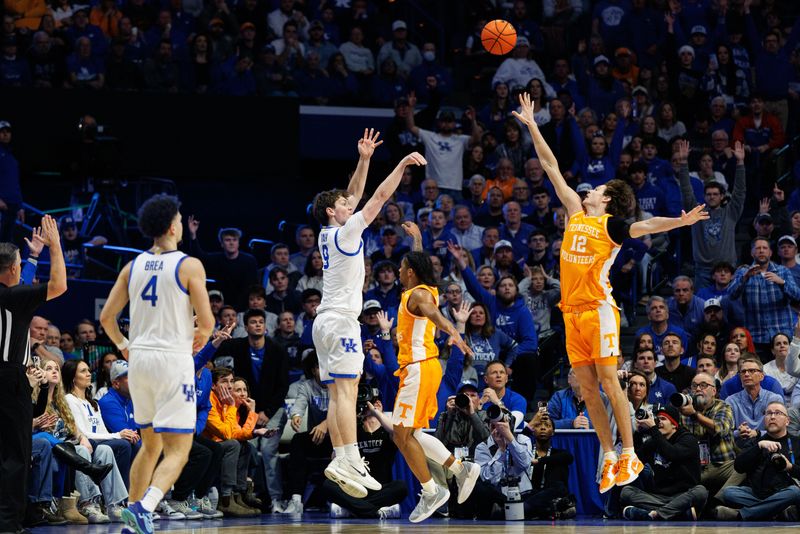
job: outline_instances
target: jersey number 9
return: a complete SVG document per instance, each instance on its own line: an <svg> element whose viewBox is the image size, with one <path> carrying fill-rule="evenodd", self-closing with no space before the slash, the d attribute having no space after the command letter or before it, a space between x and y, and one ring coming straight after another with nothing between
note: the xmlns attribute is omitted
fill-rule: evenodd
<svg viewBox="0 0 800 534"><path fill-rule="evenodd" d="M321 255L322 253L323 265L323 269L327 269L329 266L329 257L328 246L326 245L322 245L321 250L322 250Z"/></svg>

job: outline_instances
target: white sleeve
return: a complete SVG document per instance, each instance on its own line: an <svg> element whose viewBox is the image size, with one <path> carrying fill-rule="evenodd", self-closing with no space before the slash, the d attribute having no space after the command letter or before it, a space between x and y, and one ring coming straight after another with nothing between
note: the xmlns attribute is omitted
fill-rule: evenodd
<svg viewBox="0 0 800 534"><path fill-rule="evenodd" d="M334 232L334 242L339 251L349 255L355 254L359 249L361 245L361 237L363 232L368 226L362 212L360 211L350 217L345 224Z"/></svg>
<svg viewBox="0 0 800 534"><path fill-rule="evenodd" d="M100 411L92 409L93 415L98 420L96 432L92 432L92 425L87 414L84 410L82 401L70 393L66 398L77 427L80 431L87 439L102 440L118 439L122 436L118 433L109 433L103 422Z"/></svg>

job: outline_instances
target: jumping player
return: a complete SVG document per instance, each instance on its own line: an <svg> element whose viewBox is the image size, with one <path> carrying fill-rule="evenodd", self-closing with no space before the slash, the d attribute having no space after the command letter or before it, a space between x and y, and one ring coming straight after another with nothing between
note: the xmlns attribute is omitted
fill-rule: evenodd
<svg viewBox="0 0 800 534"><path fill-rule="evenodd" d="M450 493L447 487L437 485L432 478L425 457L447 468L454 473L459 488L458 503L464 503L470 495L480 474L480 467L475 463L458 461L438 439L421 431L438 412L436 395L442 378L442 370L438 358L438 349L434 342L437 327L449 335L448 344L472 356L472 351L463 340L452 323L441 314L438 307L438 294L432 263L428 255L422 252L422 239L419 228L412 222L406 222L401 225L413 239L413 250L402 259L399 276L402 285L406 289L401 298L397 325L398 357L400 385L392 415L393 439L422 487L421 499L408 518L411 523L423 521L449 500Z"/></svg>
<svg viewBox="0 0 800 534"><path fill-rule="evenodd" d="M151 249L139 255L122 269L101 313L101 322L108 336L129 360L129 384L131 399L136 407L135 420L140 427L142 445L131 467L129 505L122 513L128 532L153 534L152 512L181 473L192 445L196 414L193 352L205 345L213 329L214 321L206 288L206 275L201 262L177 250L183 231L178 198L165 195L156 195L145 202L139 210L138 222L141 232L154 240ZM117 316L130 300L130 340L124 337L117 324Z"/></svg>
<svg viewBox="0 0 800 534"><path fill-rule="evenodd" d="M357 498L367 496L367 489L376 490L382 489L380 483L372 477L360 454L356 439L356 404L359 378L362 373L364 355L361 344L361 334L358 317L362 309L362 289L365 272L361 235L377 215L398 186L406 167L413 165L426 165L426 160L416 152L406 156L379 186L360 212L354 213L363 194L370 159L375 148L383 142L377 140L379 133L365 130L364 137L358 141L359 162L347 190L332 190L319 193L314 200L313 208L315 217L323 226L320 232L318 245L323 261L323 295L313 327L312 336L319 358L320 380L327 384L330 394L327 421L335 456L324 472L326 477L340 486L345 493Z"/></svg>
<svg viewBox="0 0 800 534"><path fill-rule="evenodd" d="M702 204L676 218L657 217L629 224L625 220L636 199L632 190L624 181L614 179L591 190L582 202L577 193L569 187L560 172L556 158L544 140L534 120L533 107L529 93L520 96L521 111L512 114L528 127L542 165L567 212L568 219L560 255L561 289L562 296L560 307L564 316L568 357L581 387L588 411L604 452L604 460L599 490L603 494L615 485L622 486L635 480L643 468L634 451L628 401L619 384L616 371L617 357L619 353L619 312L611 293L609 271L624 239L662 232L693 224L709 217ZM622 440L622 450L619 458L614 448L614 441L599 390L599 384L609 397Z"/></svg>

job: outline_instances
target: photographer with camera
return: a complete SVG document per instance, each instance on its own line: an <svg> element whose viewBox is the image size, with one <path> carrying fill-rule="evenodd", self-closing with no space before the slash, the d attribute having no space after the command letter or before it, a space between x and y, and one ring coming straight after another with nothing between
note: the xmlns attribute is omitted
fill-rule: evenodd
<svg viewBox="0 0 800 534"><path fill-rule="evenodd" d="M640 421L650 439L645 440L637 453L643 457L653 456L651 467L653 475L652 486L646 490L632 485L625 486L622 490L620 500L623 507L623 518L630 520L696 520L698 512L704 507L709 492L700 483L700 451L697 439L679 424L679 411L673 406L662 406L654 415Z"/></svg>
<svg viewBox="0 0 800 534"><path fill-rule="evenodd" d="M486 364L484 376L484 380L487 386L483 391L480 402L484 410L487 410L493 405L503 409L507 409L514 417L516 424L516 430L521 430L524 423L523 419L527 409L527 402L523 396L513 391L507 386L508 380L508 371L506 366L502 361L496 360Z"/></svg>
<svg viewBox="0 0 800 534"><path fill-rule="evenodd" d="M723 492L723 500L727 506L717 506L714 516L718 520L742 520L746 521L779 519L797 521L797 507L800 503L800 491L796 479L800 477L800 466L795 465L795 458L800 457L800 447L796 438L791 438L788 433L789 418L786 406L780 400L768 403L763 414L767 432L758 438L753 445L741 452L735 460L734 467L737 472L746 474L747 485L727 487ZM744 362L746 367L751 362Z"/></svg>
<svg viewBox="0 0 800 534"><path fill-rule="evenodd" d="M473 459L476 445L486 440L490 435L485 411L481 409L479 394L476 381L468 381L462 383L454 396L448 397L446 405L446 410L441 413L436 426L435 437L441 441L454 455L458 459Z"/></svg>
<svg viewBox="0 0 800 534"><path fill-rule="evenodd" d="M682 402L678 408L681 414L681 424L698 440L700 449L701 481L708 491L712 499L721 500L722 490L729 486L734 486L743 482L744 477L734 470L734 461L736 456L734 438L735 421L731 407L723 401L717 398L717 383L711 374L699 372L691 381L691 402Z"/></svg>

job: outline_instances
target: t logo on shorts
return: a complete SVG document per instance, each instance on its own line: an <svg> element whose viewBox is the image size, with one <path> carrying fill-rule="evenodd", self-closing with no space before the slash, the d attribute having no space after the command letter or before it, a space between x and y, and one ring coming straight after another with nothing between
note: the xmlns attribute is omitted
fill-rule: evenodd
<svg viewBox="0 0 800 534"><path fill-rule="evenodd" d="M183 394L186 396L185 401L195 403L195 385L183 384Z"/></svg>
<svg viewBox="0 0 800 534"><path fill-rule="evenodd" d="M413 408L413 406L405 403L399 402L398 405L401 409L401 413L400 418L404 420L407 416L407 411Z"/></svg>
<svg viewBox="0 0 800 534"><path fill-rule="evenodd" d="M356 343L353 338L340 338L342 346L343 346L345 353L351 352L356 353L358 352L357 348Z"/></svg>

